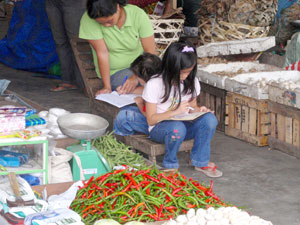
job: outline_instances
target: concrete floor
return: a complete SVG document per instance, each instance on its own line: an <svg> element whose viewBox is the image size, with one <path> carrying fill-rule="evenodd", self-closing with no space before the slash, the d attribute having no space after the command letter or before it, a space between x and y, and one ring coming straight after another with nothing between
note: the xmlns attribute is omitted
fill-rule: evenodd
<svg viewBox="0 0 300 225"><path fill-rule="evenodd" d="M217 132L212 142L211 160L217 163L219 167L224 173L223 177L214 179L214 191L226 201L238 206L243 207L250 213L270 221L275 225L300 225L300 160L276 150L271 150L267 147L257 147L236 139L226 136L222 133ZM46 108L57 107L63 108L72 112L89 112L88 99L80 91L72 91L60 93L49 92L49 89L59 81L34 77L35 73L15 70L0 63L0 79L5 79L12 80L9 89L40 104ZM180 165L180 171L185 175L204 182L207 186L211 180L188 165L188 153L179 153ZM2 28L7 27L7 22L0 21L0 39L5 33ZM158 157L158 162L162 162L162 157Z"/></svg>

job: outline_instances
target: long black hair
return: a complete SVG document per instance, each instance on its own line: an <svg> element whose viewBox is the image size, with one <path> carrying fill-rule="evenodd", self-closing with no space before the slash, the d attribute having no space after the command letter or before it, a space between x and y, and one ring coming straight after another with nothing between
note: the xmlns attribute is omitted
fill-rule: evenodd
<svg viewBox="0 0 300 225"><path fill-rule="evenodd" d="M87 12L90 18L94 19L102 17L106 17L111 16L116 13L118 4L121 6L119 7L123 7L127 4L127 0L88 0L87 3Z"/></svg>
<svg viewBox="0 0 300 225"><path fill-rule="evenodd" d="M197 55L195 47L189 42L185 41L179 41L173 43L169 46L164 54L162 61L162 77L165 89L165 92L163 98L162 103L166 102L170 96L171 88L174 87L174 97L179 96L179 103L177 106L178 109L181 101L181 94L187 94L192 94L191 100L196 96L195 83L195 78L197 71ZM193 67L192 71L190 73L186 79L182 82L184 87L182 93L181 93L180 88L181 81L180 80L180 74L181 70L182 70Z"/></svg>
<svg viewBox="0 0 300 225"><path fill-rule="evenodd" d="M162 69L162 63L160 58L156 55L150 53L144 52L143 54L139 56L131 63L130 68L135 75L142 79L146 82L150 79L153 75L160 74Z"/></svg>

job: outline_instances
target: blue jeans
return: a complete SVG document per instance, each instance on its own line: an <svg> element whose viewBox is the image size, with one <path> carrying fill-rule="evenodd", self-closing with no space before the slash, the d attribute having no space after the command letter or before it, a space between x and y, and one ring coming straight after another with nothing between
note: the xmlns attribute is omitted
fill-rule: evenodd
<svg viewBox="0 0 300 225"><path fill-rule="evenodd" d="M111 86L112 90L114 90L119 86L121 86L125 77L126 76L131 77L133 73L132 72L130 69L125 69L121 70L113 74L110 79L111 79Z"/></svg>
<svg viewBox="0 0 300 225"><path fill-rule="evenodd" d="M178 160L176 155L183 141L186 140L194 139L194 144L191 153L190 157L192 164L197 167L202 167L207 166L210 158L210 144L211 140L215 133L216 127L218 122L214 114L208 113L195 120L191 121L163 121L157 124L150 132L150 139L156 142L165 144L165 155L163 161L163 168L178 168L179 166Z"/></svg>
<svg viewBox="0 0 300 225"><path fill-rule="evenodd" d="M126 136L131 135L137 133L149 134L148 127L147 119L146 118L140 111L137 106L125 106L127 107L123 107L116 117L114 121L114 128L113 126L114 133L122 136Z"/></svg>

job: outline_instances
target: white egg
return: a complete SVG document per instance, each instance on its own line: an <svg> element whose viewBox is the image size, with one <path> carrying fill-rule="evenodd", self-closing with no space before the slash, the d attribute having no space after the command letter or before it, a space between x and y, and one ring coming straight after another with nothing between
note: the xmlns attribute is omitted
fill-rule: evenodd
<svg viewBox="0 0 300 225"><path fill-rule="evenodd" d="M217 222L213 220L209 221L207 221L206 225L219 225L218 222Z"/></svg>
<svg viewBox="0 0 300 225"><path fill-rule="evenodd" d="M207 221L211 221L214 220L214 216L208 213L207 214L206 213L204 217Z"/></svg>
<svg viewBox="0 0 300 225"><path fill-rule="evenodd" d="M198 225L197 221L189 221L185 224L188 225Z"/></svg>
<svg viewBox="0 0 300 225"><path fill-rule="evenodd" d="M176 219L177 222L180 223L186 223L188 220L186 216L184 215L179 215Z"/></svg>
<svg viewBox="0 0 300 225"><path fill-rule="evenodd" d="M206 225L206 219L203 217L197 217L197 221L198 225Z"/></svg>
<svg viewBox="0 0 300 225"><path fill-rule="evenodd" d="M223 217L223 212L221 211L216 211L214 215L215 220L218 221L222 219Z"/></svg>
<svg viewBox="0 0 300 225"><path fill-rule="evenodd" d="M163 224L164 225L177 225L176 221L172 219L168 221Z"/></svg>
<svg viewBox="0 0 300 225"><path fill-rule="evenodd" d="M200 208L198 210L197 208L196 215L197 217L202 216L203 216L207 213L206 212L204 209Z"/></svg>
<svg viewBox="0 0 300 225"><path fill-rule="evenodd" d="M230 223L229 219L225 218L222 218L220 221L220 225L229 225Z"/></svg>
<svg viewBox="0 0 300 225"><path fill-rule="evenodd" d="M189 209L186 216L187 216L188 219L193 217L197 214L196 213L195 209Z"/></svg>
<svg viewBox="0 0 300 225"><path fill-rule="evenodd" d="M207 213L210 214L214 214L216 210L212 207L211 207L207 209Z"/></svg>

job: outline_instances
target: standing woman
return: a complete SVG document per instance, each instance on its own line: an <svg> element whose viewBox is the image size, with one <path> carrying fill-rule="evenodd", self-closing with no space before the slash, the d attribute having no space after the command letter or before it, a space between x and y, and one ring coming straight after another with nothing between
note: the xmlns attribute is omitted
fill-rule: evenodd
<svg viewBox="0 0 300 225"><path fill-rule="evenodd" d="M138 84L138 79L129 69L131 62L144 52L155 53L154 33L150 19L144 11L138 7L133 5L127 4L126 0L87 0L87 10L81 18L79 37L88 40L92 48L94 62L98 76L102 78L103 88L97 91L96 95L104 93L109 93L113 90L122 85L122 94L127 93L135 89ZM123 86L123 81L126 76L129 77Z"/></svg>
<svg viewBox="0 0 300 225"><path fill-rule="evenodd" d="M198 107L196 97L200 94L200 84L196 77L197 67L197 57L196 50L191 44L184 42L174 42L169 46L164 55L162 61L162 74L150 79L145 85L142 96L146 103L146 116L149 127L150 139L156 142L165 144L165 155L163 161L163 167L167 169L177 169L179 165L177 157L177 153L183 141L186 140L194 139L194 142L190 157L190 161L197 171L199 171L210 177L218 177L222 176L222 172L218 170L216 164L210 161L210 144L211 140L214 135L218 121L213 113L204 106ZM172 117L198 111L209 112L194 120L190 121L177 121L171 120Z"/></svg>
<svg viewBox="0 0 300 225"><path fill-rule="evenodd" d="M73 38L78 36L80 22L80 18L83 14L85 10L85 6L86 0L46 0L45 3L48 17L56 47L56 51L61 65L62 78L62 82L56 86L50 89L50 91L58 92L76 89L79 88L84 91L84 83L73 52L70 41Z"/></svg>

